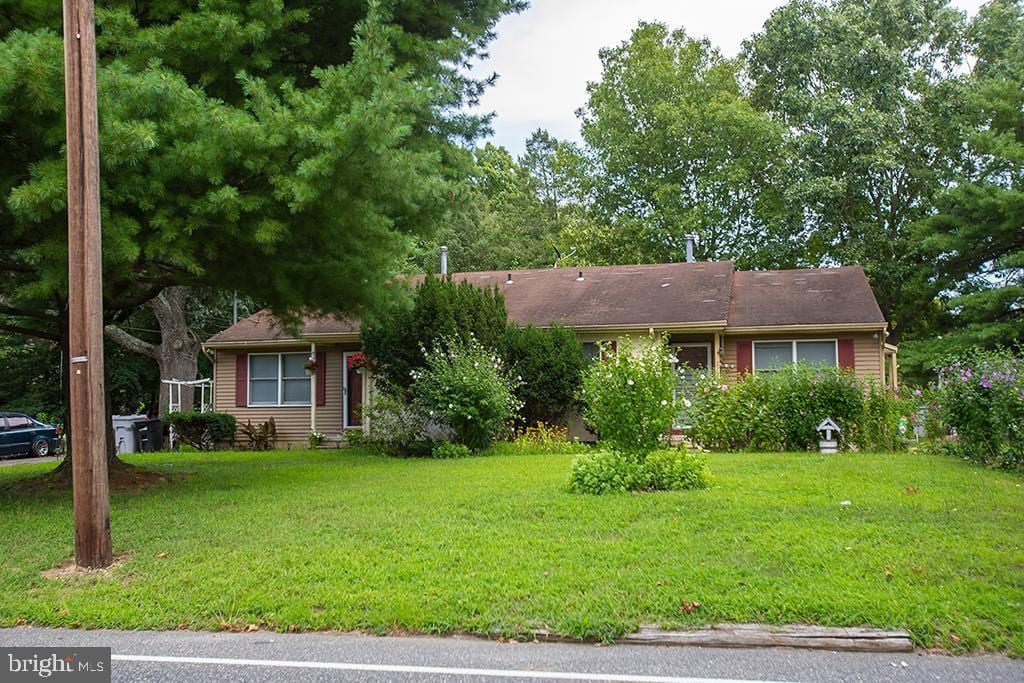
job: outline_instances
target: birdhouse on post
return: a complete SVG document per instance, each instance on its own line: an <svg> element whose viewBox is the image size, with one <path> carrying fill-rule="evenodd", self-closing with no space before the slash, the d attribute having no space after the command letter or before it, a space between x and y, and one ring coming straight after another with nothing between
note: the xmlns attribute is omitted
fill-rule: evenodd
<svg viewBox="0 0 1024 683"><path fill-rule="evenodd" d="M828 416L818 426L816 431L823 436L819 443L821 453L838 453L838 439L833 435L838 435L841 431L838 425Z"/></svg>

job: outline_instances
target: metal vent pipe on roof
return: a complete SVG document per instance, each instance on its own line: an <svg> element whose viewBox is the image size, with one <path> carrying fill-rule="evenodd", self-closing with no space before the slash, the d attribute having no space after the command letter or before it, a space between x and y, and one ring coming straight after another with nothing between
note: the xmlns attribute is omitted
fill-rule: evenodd
<svg viewBox="0 0 1024 683"><path fill-rule="evenodd" d="M686 262L691 263L695 261L694 248L697 236L693 234L689 234L685 236L686 242Z"/></svg>
<svg viewBox="0 0 1024 683"><path fill-rule="evenodd" d="M440 246L440 273L443 275L447 274L448 270L448 246Z"/></svg>

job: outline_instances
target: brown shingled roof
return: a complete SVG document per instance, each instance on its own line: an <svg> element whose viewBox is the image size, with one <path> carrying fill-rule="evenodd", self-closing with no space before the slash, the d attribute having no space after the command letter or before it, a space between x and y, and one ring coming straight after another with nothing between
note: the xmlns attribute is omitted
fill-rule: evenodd
<svg viewBox="0 0 1024 683"><path fill-rule="evenodd" d="M600 327L609 328L683 327L690 325L719 323L731 327L852 324L885 324L861 267L775 271L734 272L731 261L661 264L457 273L452 277L480 286L497 286L504 296L510 320L523 324L547 325L555 321L576 328ZM262 311L213 336L208 343L213 344L293 340L267 311ZM323 317L306 319L301 328L301 336L324 334L358 334L359 320Z"/></svg>
<svg viewBox="0 0 1024 683"><path fill-rule="evenodd" d="M733 279L732 301L728 318L728 327L752 327L798 325L873 324L884 325L885 321L861 266L833 268L772 271L740 271L735 273Z"/></svg>
<svg viewBox="0 0 1024 683"><path fill-rule="evenodd" d="M513 283L507 284L509 271L474 272L454 274L455 279L468 281L476 286L496 286L504 296L510 320L522 324L546 325L556 322L575 327L624 327L726 321L733 268L731 262L682 263L511 271Z"/></svg>

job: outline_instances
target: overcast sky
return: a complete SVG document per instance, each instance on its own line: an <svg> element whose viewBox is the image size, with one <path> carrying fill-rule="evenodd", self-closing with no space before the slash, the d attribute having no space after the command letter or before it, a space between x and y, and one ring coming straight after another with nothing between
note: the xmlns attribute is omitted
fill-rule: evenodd
<svg viewBox="0 0 1024 683"><path fill-rule="evenodd" d="M532 0L529 8L520 14L504 18L497 26L498 37L491 45L489 59L478 67L480 73L499 73L499 81L483 97L480 110L495 113L493 142L505 146L516 154L521 153L525 139L538 127L545 128L558 138L579 140L579 126L574 112L586 101L586 83L600 78L599 48L620 44L640 20L661 21L673 28L683 27L690 36L706 36L727 55L735 55L746 37L759 30L773 9L783 4L782 0L572 0ZM983 0L953 0L954 5L973 14Z"/></svg>

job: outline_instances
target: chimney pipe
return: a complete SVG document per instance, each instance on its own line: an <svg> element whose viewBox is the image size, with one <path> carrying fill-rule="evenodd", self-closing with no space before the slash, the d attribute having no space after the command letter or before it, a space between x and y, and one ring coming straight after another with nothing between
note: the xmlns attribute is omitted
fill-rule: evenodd
<svg viewBox="0 0 1024 683"><path fill-rule="evenodd" d="M696 240L696 235L692 234L685 235L686 243L686 262L691 263L695 261L694 252L694 247Z"/></svg>
<svg viewBox="0 0 1024 683"><path fill-rule="evenodd" d="M440 246L440 272L442 275L446 275L448 271L448 246Z"/></svg>

